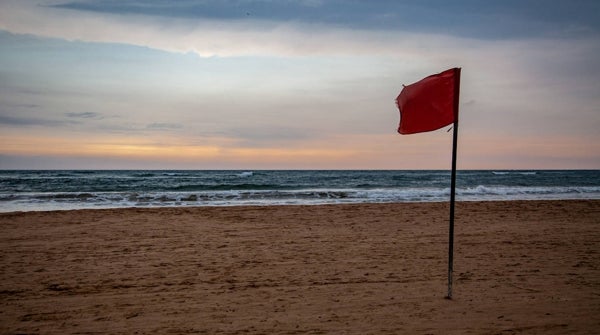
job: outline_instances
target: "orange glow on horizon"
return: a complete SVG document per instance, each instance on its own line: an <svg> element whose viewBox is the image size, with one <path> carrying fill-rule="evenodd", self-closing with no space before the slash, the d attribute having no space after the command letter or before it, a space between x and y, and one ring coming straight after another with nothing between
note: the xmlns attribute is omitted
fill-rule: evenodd
<svg viewBox="0 0 600 335"><path fill-rule="evenodd" d="M309 148L266 148L236 147L230 139L218 139L219 144L196 145L172 143L161 144L156 140L125 138L118 140L113 138L109 139L92 139L40 137L23 136L0 136L0 150L3 154L23 156L41 156L105 158L127 158L143 160L165 160L185 162L189 162L194 160L236 162L246 164L261 163L300 163L324 161L333 162L357 155L356 151L342 148L314 148L319 145L313 142Z"/></svg>
<svg viewBox="0 0 600 335"><path fill-rule="evenodd" d="M260 147L240 146L236 140L231 138L211 138L197 144L198 140L177 138L109 137L53 137L51 133L44 136L31 136L27 134L12 134L8 131L0 136L0 154L7 156L61 158L79 158L89 166L107 160L116 162L115 168L120 168L119 162L129 162L125 166L139 166L199 168L312 169L448 169L450 165L451 142L448 134L440 132L436 134L404 136L395 134L371 135L335 136L300 142L277 143L271 146ZM596 162L587 158L590 152L599 152L600 145L582 138L560 137L549 140L542 138L531 137L524 141L499 137L466 134L458 140L458 169L537 168L562 168L566 165L584 168Z"/></svg>
<svg viewBox="0 0 600 335"><path fill-rule="evenodd" d="M138 139L106 140L93 139L93 140L70 139L39 137L12 137L10 138L0 138L0 151L6 154L25 155L75 156L100 157L127 157L144 159L151 158L167 158L172 159L183 158L187 159L194 158L208 158L217 156L221 150L215 146L182 145L172 144L163 145Z"/></svg>

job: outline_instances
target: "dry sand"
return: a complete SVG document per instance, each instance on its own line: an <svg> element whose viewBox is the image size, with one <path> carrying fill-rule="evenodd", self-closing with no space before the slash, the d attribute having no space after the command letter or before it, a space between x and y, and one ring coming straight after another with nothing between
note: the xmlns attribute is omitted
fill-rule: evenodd
<svg viewBox="0 0 600 335"><path fill-rule="evenodd" d="M12 213L0 214L0 305L0 332L6 334L133 333L206 334L600 334L600 201L516 201L457 203L456 218L454 300L446 300L448 204L439 203L253 207L129 209Z"/></svg>

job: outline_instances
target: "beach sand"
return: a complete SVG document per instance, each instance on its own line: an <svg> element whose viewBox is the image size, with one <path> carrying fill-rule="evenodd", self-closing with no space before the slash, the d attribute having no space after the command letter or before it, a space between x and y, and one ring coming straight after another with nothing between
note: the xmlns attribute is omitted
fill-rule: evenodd
<svg viewBox="0 0 600 335"><path fill-rule="evenodd" d="M456 206L454 300L444 299L447 288L448 203L423 203L250 207L146 208L13 213L0 213L0 333L5 334L67 334L71 333L152 334L600 334L600 200L560 201L460 202Z"/></svg>

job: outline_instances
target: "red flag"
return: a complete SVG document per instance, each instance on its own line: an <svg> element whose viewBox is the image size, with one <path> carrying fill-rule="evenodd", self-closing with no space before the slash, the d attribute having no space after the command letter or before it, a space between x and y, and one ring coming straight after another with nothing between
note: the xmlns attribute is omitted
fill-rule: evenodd
<svg viewBox="0 0 600 335"><path fill-rule="evenodd" d="M448 125L458 119L458 108L455 99L458 99L458 85L460 78L460 68L454 68L427 77L417 82L403 88L396 100L401 116L400 124L398 130L399 134L409 134L432 131Z"/></svg>

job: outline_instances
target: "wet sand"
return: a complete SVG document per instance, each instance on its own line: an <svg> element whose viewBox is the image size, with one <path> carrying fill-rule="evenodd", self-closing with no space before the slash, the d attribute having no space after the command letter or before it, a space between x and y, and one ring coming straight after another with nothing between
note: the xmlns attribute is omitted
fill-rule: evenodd
<svg viewBox="0 0 600 335"><path fill-rule="evenodd" d="M448 203L415 203L303 206L122 209L11 213L0 214L0 334L67 334L71 333L146 334L152 333L175 334L592 334L600 332L600 200L570 201L460 202L456 207L454 300L445 299L447 281Z"/></svg>

